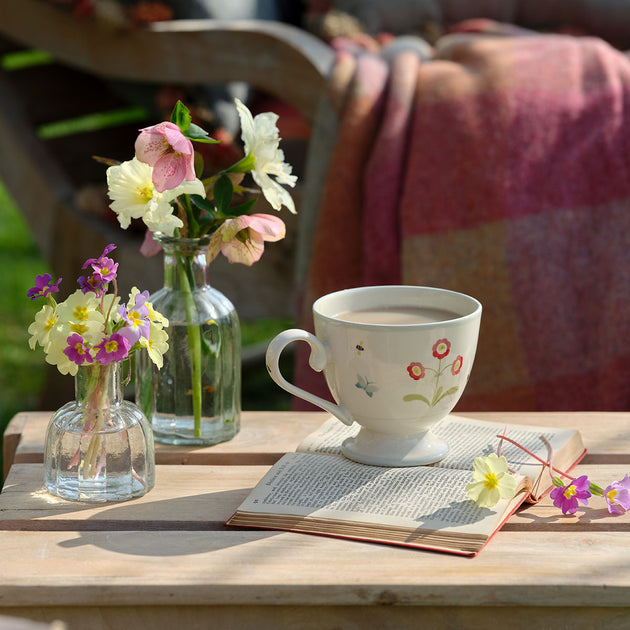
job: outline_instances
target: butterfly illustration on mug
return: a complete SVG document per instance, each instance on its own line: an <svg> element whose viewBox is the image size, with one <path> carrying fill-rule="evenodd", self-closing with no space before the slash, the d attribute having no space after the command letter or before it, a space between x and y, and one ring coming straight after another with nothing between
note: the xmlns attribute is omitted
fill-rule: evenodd
<svg viewBox="0 0 630 630"><path fill-rule="evenodd" d="M357 374L357 382L354 386L363 390L372 399L374 393L380 389L375 383L368 380L367 378Z"/></svg>

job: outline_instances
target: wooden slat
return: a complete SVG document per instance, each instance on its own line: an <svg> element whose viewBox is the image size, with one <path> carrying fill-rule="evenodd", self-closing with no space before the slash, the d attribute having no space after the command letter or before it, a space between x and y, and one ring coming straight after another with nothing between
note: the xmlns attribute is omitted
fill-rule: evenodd
<svg viewBox="0 0 630 630"><path fill-rule="evenodd" d="M92 156L99 156L121 161L129 160L134 157L134 143L138 136L139 129L153 123L148 121L144 126L141 122L136 122L121 124L114 127L88 131L67 136L63 136L44 141L45 146L56 156L57 162L78 189L88 184L99 184L102 188L102 213L98 218L103 221L109 204L109 200L106 193L106 166L94 160ZM112 211L111 216L115 220L114 227L119 228L116 216Z"/></svg>
<svg viewBox="0 0 630 630"><path fill-rule="evenodd" d="M185 625L187 630L207 630L211 619L211 627L226 630L317 630L332 628L371 628L403 630L440 630L455 628L459 630L486 630L494 622L512 630L531 630L535 628L569 628L573 630L625 630L630 613L630 608L605 608L587 605L568 609L557 606L473 606L408 605L400 606L390 605L391 596L386 591L382 602L375 604L343 606L273 605L236 605L228 604L183 606L179 605L163 606L116 606L96 605L65 607L54 606L44 607L37 605L26 608L6 608L7 614L35 619L48 623L63 619L64 627L50 630L83 630L87 627L102 630L118 630L129 627L130 619L134 619L134 625L159 630L168 630Z"/></svg>
<svg viewBox="0 0 630 630"><path fill-rule="evenodd" d="M300 441L324 422L330 415L323 412L243 412L240 432L230 441L207 447L185 447L156 444L156 463L161 464L206 464L223 465L234 464L257 465L271 465L286 452L295 450ZM11 448L5 455L5 463L7 470L11 463L41 463L43 459L43 441L47 424L51 416L51 412L23 412L15 416L7 427Z"/></svg>
<svg viewBox="0 0 630 630"><path fill-rule="evenodd" d="M130 103L125 99L105 81L91 74L57 63L52 63L4 72L5 77L9 84L22 96L25 116L36 126L83 116L91 113L104 112L128 107Z"/></svg>
<svg viewBox="0 0 630 630"><path fill-rule="evenodd" d="M299 440L325 419L328 414L245 413L243 432L230 442L203 450L203 465L158 466L156 487L142 499L99 507L52 499L41 491L41 464L14 464L0 499L0 613L47 621L62 619L70 630L97 627L105 630L133 625L161 630L181 623L194 630L208 627L209 618L219 628L257 629L371 627L481 630L498 621L512 630L569 627L575 630L625 628L630 617L630 520L609 515L602 499L592 499L588 510L580 510L579 517L563 516L547 499L518 511L475 559L398 547L301 534L228 528L221 525L265 472L268 466L213 465L208 454L221 448L226 455L271 452L269 434L277 435L283 450L292 450ZM622 459L627 449L629 414L553 414L466 414L487 419L578 428L583 432L592 461L578 466L575 474L588 474L601 485L624 476L628 463L602 464L612 453ZM22 457L38 443L28 433L41 431L50 413L18 414L9 426L10 443L19 435ZM178 458L184 451L172 449Z"/></svg>
<svg viewBox="0 0 630 630"><path fill-rule="evenodd" d="M222 529L223 524L234 512L256 484L268 470L269 466L157 466L156 487L143 497L127 502L105 506L69 502L49 495L42 489L43 467L39 464L15 464L11 469L0 498L0 530L107 530L111 531L132 529L151 530L213 530ZM505 530L512 532L554 532L561 531L581 533L599 531L630 532L630 519L609 515L604 498L591 498L589 510L579 509L580 518L564 516L547 495L539 504L523 506L506 524ZM587 474L591 479L604 485L624 477L627 471L624 466L577 466L575 475Z"/></svg>
<svg viewBox="0 0 630 630"><path fill-rule="evenodd" d="M231 441L205 448L175 447L156 445L156 460L158 464L272 464L285 452L294 451L301 440L331 416L323 412L281 412L243 412L241 432ZM530 425L546 425L559 428L576 429L580 431L588 451L584 464L606 463L630 466L630 413L620 412L583 412L575 413L553 412L548 413L528 412L467 412L458 415L496 422ZM35 463L43 461L43 440L46 425L52 412L25 412L16 415L7 428L12 445L19 441L13 460L10 454L5 454L5 464L7 468L11 461L18 463Z"/></svg>
<svg viewBox="0 0 630 630"><path fill-rule="evenodd" d="M375 605L500 606L505 605L578 607L595 603L599 606L627 607L630 588L630 571L627 560L628 538L627 533L603 532L595 535L561 532L542 537L539 532L503 533L476 559L316 536L278 532L243 531L219 532L132 531L122 532L3 532L1 546L4 565L12 569L0 573L0 606L15 606L148 605L250 604L285 605Z"/></svg>
<svg viewBox="0 0 630 630"><path fill-rule="evenodd" d="M334 52L324 43L309 33L290 25L262 20L251 21L187 20L156 23L144 29L114 29L88 19L79 25L74 17L59 10L50 3L43 3L38 0L21 0L3 5L0 32L16 41L48 51L58 59L75 67L106 77L135 81L180 84L221 84L233 81L242 81L279 97L297 108L310 124L313 120L326 78L334 60Z"/></svg>
<svg viewBox="0 0 630 630"><path fill-rule="evenodd" d="M100 530L215 530L223 528L223 524L246 497L253 486L268 470L268 466L157 466L155 487L144 496L132 501L104 506L74 503L49 495L42 487L43 469L42 464L15 464L11 469L0 498L0 530L60 530L71 531Z"/></svg>
<svg viewBox="0 0 630 630"><path fill-rule="evenodd" d="M29 416L26 414L21 413L15 415L10 421L5 430L2 438L3 448L3 479L7 477L10 468L14 460L15 454L22 437L24 426ZM48 414L41 414L46 423Z"/></svg>

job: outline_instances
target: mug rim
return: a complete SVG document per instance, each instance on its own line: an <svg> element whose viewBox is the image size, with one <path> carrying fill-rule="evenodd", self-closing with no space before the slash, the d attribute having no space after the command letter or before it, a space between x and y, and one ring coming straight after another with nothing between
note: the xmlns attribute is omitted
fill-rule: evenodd
<svg viewBox="0 0 630 630"><path fill-rule="evenodd" d="M480 317L482 310L482 305L476 298L461 292L436 287L416 285L375 285L369 286L355 287L332 292L318 298L313 304L312 308L314 316L318 316L328 321L366 328L379 328L394 327L398 329L421 328L426 328L438 325L442 326L455 325ZM338 313L332 314L325 314L321 309L324 303L337 300L354 293L371 293L376 291L403 292L413 293L420 292L425 292L468 301L472 309L470 312L451 319L418 323L395 324L387 323L370 323L345 320L339 317ZM408 306L406 305L398 304L394 306Z"/></svg>

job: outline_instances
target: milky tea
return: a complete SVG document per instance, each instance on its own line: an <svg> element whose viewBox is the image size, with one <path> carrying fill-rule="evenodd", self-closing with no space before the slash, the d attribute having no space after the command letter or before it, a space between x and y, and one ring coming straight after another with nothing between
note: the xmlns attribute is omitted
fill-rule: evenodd
<svg viewBox="0 0 630 630"><path fill-rule="evenodd" d="M439 322L452 320L461 316L456 313L445 309L428 307L397 306L383 308L383 307L354 310L335 315L334 318L347 322L354 323L388 325L410 325Z"/></svg>

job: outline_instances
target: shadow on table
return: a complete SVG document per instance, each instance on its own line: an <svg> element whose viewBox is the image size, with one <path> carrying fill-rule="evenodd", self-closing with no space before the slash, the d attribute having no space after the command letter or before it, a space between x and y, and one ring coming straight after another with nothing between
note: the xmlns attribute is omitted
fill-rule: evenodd
<svg viewBox="0 0 630 630"><path fill-rule="evenodd" d="M94 545L119 553L134 555L188 555L213 551L242 544L247 541L247 534L250 530L228 527L224 524L251 490L242 488L231 490L152 501L149 494L141 499L118 504L106 509L99 509L97 514L72 523L72 537L59 545L66 548ZM279 532L259 531L256 538L274 536ZM161 534L165 544L155 544ZM211 532L223 532L219 537Z"/></svg>

